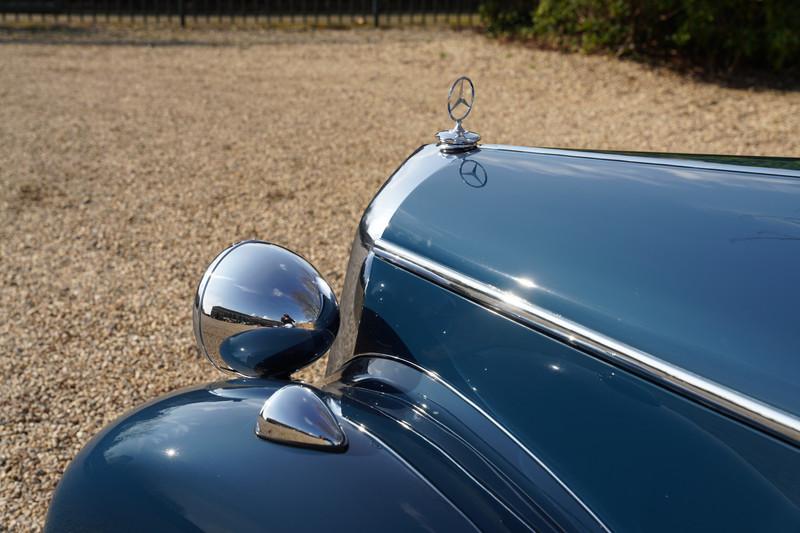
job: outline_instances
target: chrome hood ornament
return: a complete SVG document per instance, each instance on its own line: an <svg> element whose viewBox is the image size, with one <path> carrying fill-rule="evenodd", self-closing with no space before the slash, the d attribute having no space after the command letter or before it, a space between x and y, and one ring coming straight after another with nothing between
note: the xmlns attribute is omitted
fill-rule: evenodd
<svg viewBox="0 0 800 533"><path fill-rule="evenodd" d="M468 131L463 128L462 123L471 112L474 105L475 95L474 84L470 78L462 76L453 83L448 94L448 112L455 125L453 129L437 133L440 150L447 153L467 151L476 147L481 138L478 133Z"/></svg>

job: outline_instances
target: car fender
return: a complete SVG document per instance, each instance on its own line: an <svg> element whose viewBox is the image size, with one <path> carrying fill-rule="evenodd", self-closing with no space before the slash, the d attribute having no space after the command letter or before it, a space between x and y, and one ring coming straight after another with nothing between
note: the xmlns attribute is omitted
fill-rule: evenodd
<svg viewBox="0 0 800 533"><path fill-rule="evenodd" d="M475 529L474 524L423 476L380 441L349 423L342 423L349 447L341 454L282 445L259 438L254 431L256 419L264 401L287 381L251 379L220 382L185 389L162 397L140 407L111 424L89 442L69 466L55 492L48 515L46 531L197 531L314 531L357 528L364 530L401 531L423 530L456 531Z"/></svg>

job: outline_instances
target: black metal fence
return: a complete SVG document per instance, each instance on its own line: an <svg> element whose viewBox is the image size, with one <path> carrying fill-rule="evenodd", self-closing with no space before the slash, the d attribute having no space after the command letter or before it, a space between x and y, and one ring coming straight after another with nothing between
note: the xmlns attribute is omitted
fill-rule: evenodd
<svg viewBox="0 0 800 533"><path fill-rule="evenodd" d="M94 21L111 20L137 22L160 21L174 22L186 27L187 23L218 22L253 22L282 25L348 25L447 24L460 26L476 24L479 20L477 14L481 0L0 0L0 21L37 21L70 21L75 20Z"/></svg>

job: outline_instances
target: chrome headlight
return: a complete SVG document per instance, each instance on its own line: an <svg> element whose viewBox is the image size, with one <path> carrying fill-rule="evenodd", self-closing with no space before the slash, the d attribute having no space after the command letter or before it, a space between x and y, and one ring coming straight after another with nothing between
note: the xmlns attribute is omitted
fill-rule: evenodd
<svg viewBox="0 0 800 533"><path fill-rule="evenodd" d="M193 313L194 332L199 348L217 368L251 377L284 377L316 360L329 349L339 329L339 310L333 291L316 269L300 256L282 247L262 241L243 241L225 250L214 259L206 271L197 289Z"/></svg>

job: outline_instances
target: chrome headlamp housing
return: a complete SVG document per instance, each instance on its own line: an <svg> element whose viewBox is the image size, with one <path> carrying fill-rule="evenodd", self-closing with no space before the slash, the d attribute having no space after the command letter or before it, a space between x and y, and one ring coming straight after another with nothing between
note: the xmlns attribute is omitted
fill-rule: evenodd
<svg viewBox="0 0 800 533"><path fill-rule="evenodd" d="M333 343L339 327L339 309L334 293L316 269L300 256L282 247L262 241L245 241L227 248L213 260L203 276L196 293L193 312L194 333L199 348L217 368L249 377L285 377L321 357Z"/></svg>

